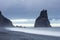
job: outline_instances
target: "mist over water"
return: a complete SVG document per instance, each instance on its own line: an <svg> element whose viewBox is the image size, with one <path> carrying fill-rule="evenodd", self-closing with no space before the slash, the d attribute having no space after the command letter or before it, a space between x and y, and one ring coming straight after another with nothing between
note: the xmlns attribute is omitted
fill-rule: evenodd
<svg viewBox="0 0 60 40"><path fill-rule="evenodd" d="M24 28L14 27L4 27L6 28L2 28L8 31L13 31L22 32L34 34L44 35L55 36L59 36L60 38L60 28L58 27L48 28L50 27L42 27L44 28L40 27L36 28L30 27L29 29L28 27ZM3 29L2 33L4 31ZM1 30L0 31L2 30L0 27Z"/></svg>
<svg viewBox="0 0 60 40"><path fill-rule="evenodd" d="M22 27L24 28L12 27L0 27L0 39L7 40L18 40L16 39L20 40L24 40L22 39L26 40L24 39L29 40L42 40L40 39L45 40L56 40L56 39L60 40L60 28L56 27L58 28L54 27L56 28L41 28L43 27L38 28L34 28L30 27L31 28L26 28Z"/></svg>
<svg viewBox="0 0 60 40"><path fill-rule="evenodd" d="M11 21L12 21L14 26L18 26L29 27L34 27L35 19L11 19ZM53 20L48 20L50 21L50 25L53 27L60 27L60 20L58 19L51 19Z"/></svg>

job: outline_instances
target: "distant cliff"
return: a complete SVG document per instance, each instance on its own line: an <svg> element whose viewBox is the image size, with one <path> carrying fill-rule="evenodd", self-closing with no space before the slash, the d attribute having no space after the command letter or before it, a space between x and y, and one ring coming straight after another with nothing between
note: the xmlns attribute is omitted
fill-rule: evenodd
<svg viewBox="0 0 60 40"><path fill-rule="evenodd" d="M38 18L36 19L35 24L34 26L37 27L51 27L48 17L47 12L47 10L42 10Z"/></svg>
<svg viewBox="0 0 60 40"><path fill-rule="evenodd" d="M2 15L2 12L0 10L0 27L12 27L13 25L11 21Z"/></svg>

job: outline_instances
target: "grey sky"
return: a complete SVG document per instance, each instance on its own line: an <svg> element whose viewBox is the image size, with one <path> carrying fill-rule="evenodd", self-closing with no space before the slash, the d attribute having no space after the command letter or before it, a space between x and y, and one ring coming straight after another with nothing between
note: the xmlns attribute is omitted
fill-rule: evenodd
<svg viewBox="0 0 60 40"><path fill-rule="evenodd" d="M3 16L4 14L7 18L11 19L15 18L13 19L26 18L37 18L35 17L39 16L40 12L43 8L48 10L49 19L50 18L60 18L60 0L0 0L0 10L4 11L3 12Z"/></svg>

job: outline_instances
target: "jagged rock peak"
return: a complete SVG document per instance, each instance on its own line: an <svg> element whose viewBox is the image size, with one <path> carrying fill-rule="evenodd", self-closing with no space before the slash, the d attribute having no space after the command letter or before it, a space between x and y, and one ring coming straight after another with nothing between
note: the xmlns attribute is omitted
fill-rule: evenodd
<svg viewBox="0 0 60 40"><path fill-rule="evenodd" d="M47 14L47 10L45 10L43 9L40 14L40 17L47 18L48 18Z"/></svg>
<svg viewBox="0 0 60 40"><path fill-rule="evenodd" d="M40 13L39 17L36 19L35 24L34 26L37 27L51 27L48 17L47 12L48 11L43 9Z"/></svg>
<svg viewBox="0 0 60 40"><path fill-rule="evenodd" d="M0 27L12 27L13 25L11 21L2 15L2 12L0 10Z"/></svg>

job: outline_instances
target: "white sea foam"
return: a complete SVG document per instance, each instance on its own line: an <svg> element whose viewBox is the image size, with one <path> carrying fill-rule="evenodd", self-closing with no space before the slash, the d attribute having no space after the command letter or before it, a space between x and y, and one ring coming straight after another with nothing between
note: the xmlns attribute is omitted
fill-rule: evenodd
<svg viewBox="0 0 60 40"><path fill-rule="evenodd" d="M22 32L34 34L43 35L56 36L60 37L60 28L6 28L6 30L13 31Z"/></svg>

